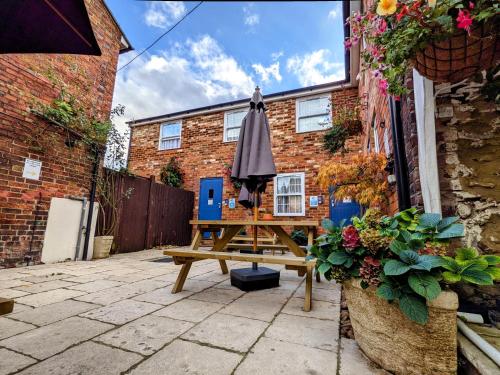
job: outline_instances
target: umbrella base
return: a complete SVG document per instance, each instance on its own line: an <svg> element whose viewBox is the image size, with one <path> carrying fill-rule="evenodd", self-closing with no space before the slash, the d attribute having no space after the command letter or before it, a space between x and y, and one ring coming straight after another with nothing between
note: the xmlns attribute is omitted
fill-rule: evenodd
<svg viewBox="0 0 500 375"><path fill-rule="evenodd" d="M236 287L243 291L251 291L279 287L280 272L266 267L260 267L256 270L252 269L252 268L236 269L231 270L230 274L231 278L231 285Z"/></svg>

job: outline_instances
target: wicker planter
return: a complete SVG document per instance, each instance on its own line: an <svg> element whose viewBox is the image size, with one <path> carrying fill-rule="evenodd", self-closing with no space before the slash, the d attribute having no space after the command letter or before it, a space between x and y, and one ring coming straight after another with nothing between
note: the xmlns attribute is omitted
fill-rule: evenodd
<svg viewBox="0 0 500 375"><path fill-rule="evenodd" d="M345 122L344 127L346 128L349 135L350 136L352 136L360 134L362 131L362 121L360 120L351 120Z"/></svg>
<svg viewBox="0 0 500 375"><path fill-rule="evenodd" d="M343 283L351 321L356 341L364 353L373 361L385 369L395 374L408 375L455 375L457 370L457 335L456 312L458 305L457 295L453 292L444 291L429 304L429 322L424 326L411 321L403 315L396 303L390 303L376 296L374 288L362 289L359 280L351 280Z"/></svg>
<svg viewBox="0 0 500 375"><path fill-rule="evenodd" d="M424 50L417 53L415 60L415 68L422 75L435 82L445 82L456 83L477 73L484 69L488 69L494 66L498 62L500 55L500 40L497 27L498 23L498 19L486 23L474 24L471 28L471 32L469 36L466 31L461 30L456 32L449 38L442 41L430 43Z"/></svg>

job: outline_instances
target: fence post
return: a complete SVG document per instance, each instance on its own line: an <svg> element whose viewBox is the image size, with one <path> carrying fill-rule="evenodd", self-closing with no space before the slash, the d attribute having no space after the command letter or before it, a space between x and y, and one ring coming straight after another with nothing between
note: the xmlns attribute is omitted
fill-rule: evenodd
<svg viewBox="0 0 500 375"><path fill-rule="evenodd" d="M144 249L148 249L153 247L153 238L152 238L154 231L152 227L151 220L152 222L151 215L154 210L154 203L152 190L155 183L155 176L151 175L149 179L149 183L148 202L147 210L146 231Z"/></svg>

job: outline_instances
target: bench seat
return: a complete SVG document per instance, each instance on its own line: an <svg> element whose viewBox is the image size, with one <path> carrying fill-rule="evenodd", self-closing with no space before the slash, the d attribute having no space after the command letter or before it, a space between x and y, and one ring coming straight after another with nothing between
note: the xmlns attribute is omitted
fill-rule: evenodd
<svg viewBox="0 0 500 375"><path fill-rule="evenodd" d="M310 311L312 295L312 274L316 261L316 259L308 260L304 257L298 257L278 256L258 254L245 254L215 251L189 250L179 249L169 249L164 251L164 255L172 256L176 265L183 265L172 290L174 294L182 291L183 286L193 262L208 259L215 259L220 261L223 274L228 272L225 262L226 260L246 262L250 262L274 264L279 264L296 269L303 268L306 272L306 285L304 311Z"/></svg>

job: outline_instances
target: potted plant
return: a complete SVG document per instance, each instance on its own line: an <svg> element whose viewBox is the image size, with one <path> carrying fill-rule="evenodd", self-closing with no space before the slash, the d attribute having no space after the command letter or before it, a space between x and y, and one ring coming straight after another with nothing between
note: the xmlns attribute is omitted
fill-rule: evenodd
<svg viewBox="0 0 500 375"><path fill-rule="evenodd" d="M329 280L333 279L343 283L355 337L365 354L384 368L397 374L453 374L456 370L456 312L459 303L456 294L448 290L448 284L462 281L480 285L492 285L494 281L500 279L499 256L479 256L477 250L469 248L458 249L453 257L449 256L451 239L463 236L463 226L456 217L443 218L438 214L421 213L414 207L390 217L384 216L377 210L369 209L362 218L353 218L353 225L336 227L328 219L322 223L326 233L317 238L308 255L317 259L317 271Z"/></svg>
<svg viewBox="0 0 500 375"><path fill-rule="evenodd" d="M331 119L332 126L324 136L324 148L331 153L334 154L339 151L344 152L346 151L345 144L348 138L360 134L362 131L362 123L360 119L360 104L359 99L354 103L334 105L333 109L332 120Z"/></svg>
<svg viewBox="0 0 500 375"><path fill-rule="evenodd" d="M374 76L379 78L379 88L383 94L388 92L396 97L407 92L404 82L405 74L409 67L414 66L422 75L436 82L458 82L498 63L499 54L497 46L499 40L499 17L500 5L496 0L489 0L380 0L364 13L355 12L347 21L351 28L351 36L345 40L345 47L349 48L363 40L364 48L361 54L364 68L371 70Z"/></svg>

